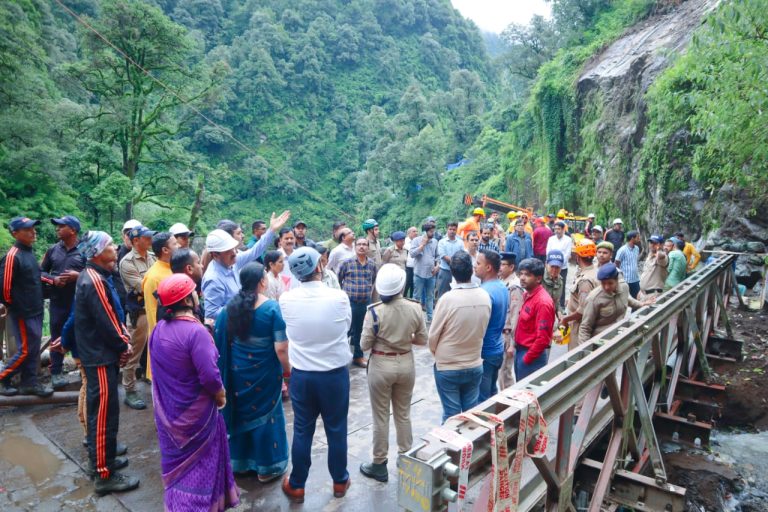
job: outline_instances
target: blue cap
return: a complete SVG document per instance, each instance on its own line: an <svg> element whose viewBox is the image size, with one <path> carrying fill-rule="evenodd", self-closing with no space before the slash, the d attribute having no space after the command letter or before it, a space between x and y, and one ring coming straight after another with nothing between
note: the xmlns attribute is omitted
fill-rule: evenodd
<svg viewBox="0 0 768 512"><path fill-rule="evenodd" d="M553 250L547 253L546 262L547 264L553 266L562 267L565 265L565 261L564 256L562 252L558 250Z"/></svg>
<svg viewBox="0 0 768 512"><path fill-rule="evenodd" d="M42 221L31 219L27 217L15 217L10 220L8 226L10 231L14 232L22 229L29 228L39 225Z"/></svg>
<svg viewBox="0 0 768 512"><path fill-rule="evenodd" d="M320 256L320 254L313 248L305 246L294 251L288 258L288 264L291 272L299 279L311 275L317 267Z"/></svg>
<svg viewBox="0 0 768 512"><path fill-rule="evenodd" d="M404 240L406 237L406 233L402 231L397 231L393 233L392 233L390 237L393 241L395 241Z"/></svg>
<svg viewBox="0 0 768 512"><path fill-rule="evenodd" d="M618 278L619 273L617 267L612 263L607 263L600 267L597 274L597 279L600 280L614 279Z"/></svg>
<svg viewBox="0 0 768 512"><path fill-rule="evenodd" d="M133 240L131 239L142 237L152 237L156 232L149 229L143 226L138 226L130 230L129 235L129 239Z"/></svg>
<svg viewBox="0 0 768 512"><path fill-rule="evenodd" d="M500 257L502 261L511 261L513 264L516 263L516 253L512 252L500 252Z"/></svg>
<svg viewBox="0 0 768 512"><path fill-rule="evenodd" d="M80 232L81 226L79 219L76 217L71 215L67 215L60 218L52 218L51 220L52 224L57 225L65 225L70 227L76 232Z"/></svg>
<svg viewBox="0 0 768 512"><path fill-rule="evenodd" d="M664 238L662 236L658 235L653 235L648 238L648 240L649 242L656 243L660 244L664 242Z"/></svg>

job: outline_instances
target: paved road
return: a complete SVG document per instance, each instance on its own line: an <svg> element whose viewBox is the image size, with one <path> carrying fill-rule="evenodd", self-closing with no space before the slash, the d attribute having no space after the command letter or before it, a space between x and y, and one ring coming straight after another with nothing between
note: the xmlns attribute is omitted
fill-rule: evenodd
<svg viewBox="0 0 768 512"><path fill-rule="evenodd" d="M125 471L140 476L141 488L131 492L98 498L91 493L92 485L82 471L87 464L87 452L81 445L82 435L74 405L11 409L0 412L0 510L18 510L50 511L69 510L100 511L105 510L159 511L163 509L158 448L152 410L134 411L121 404L120 440L128 445L130 465ZM320 420L313 447L313 464L307 484L304 510L345 511L397 511L397 488L396 447L393 423L390 430L390 479L388 483L381 483L362 477L358 469L360 463L370 460L371 434L371 418L365 370L354 368L351 372L351 394L349 420L349 469L353 484L344 500L333 498L330 478L326 466L327 449ZM417 376L412 405L413 426L415 440L439 424L442 410L435 387L432 371L433 358L426 348L417 347L415 353ZM241 505L237 510L284 511L302 508L290 504L281 492L279 482L260 484L255 477L237 478L241 493ZM292 432L293 413L289 402L285 402L286 418L289 436ZM563 351L557 346L553 358Z"/></svg>

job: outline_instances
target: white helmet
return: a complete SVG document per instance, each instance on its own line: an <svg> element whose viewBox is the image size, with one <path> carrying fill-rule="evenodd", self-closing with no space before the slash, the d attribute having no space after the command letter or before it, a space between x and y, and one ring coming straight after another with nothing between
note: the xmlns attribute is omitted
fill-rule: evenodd
<svg viewBox="0 0 768 512"><path fill-rule="evenodd" d="M169 232L175 236L181 234L188 234L192 235L194 234L185 224L181 223L175 223L169 228Z"/></svg>
<svg viewBox="0 0 768 512"><path fill-rule="evenodd" d="M229 233L221 229L215 229L208 234L206 240L206 249L210 252L225 252L235 248L239 245L239 242L232 237Z"/></svg>
<svg viewBox="0 0 768 512"><path fill-rule="evenodd" d="M404 287L406 279L406 274L404 270L398 266L390 263L382 266L379 270L376 276L376 282L375 287L380 296L392 296L396 295L402 291Z"/></svg>
<svg viewBox="0 0 768 512"><path fill-rule="evenodd" d="M615 218L613 222L613 225L618 224L623 224L622 220L619 218Z"/></svg>
<svg viewBox="0 0 768 512"><path fill-rule="evenodd" d="M122 232L132 229L136 227L141 226L141 222L135 219L131 219L127 221L126 221L123 226L122 228Z"/></svg>

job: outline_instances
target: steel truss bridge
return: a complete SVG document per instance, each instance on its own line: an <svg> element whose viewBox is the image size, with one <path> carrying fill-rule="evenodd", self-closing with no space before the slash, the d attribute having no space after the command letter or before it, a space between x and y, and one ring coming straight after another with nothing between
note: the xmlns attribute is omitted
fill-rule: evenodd
<svg viewBox="0 0 768 512"><path fill-rule="evenodd" d="M466 489L471 495L481 483L479 495L474 498L474 510L529 510L543 503L546 511L613 510L622 505L640 511L684 511L685 489L668 483L660 446L660 438L694 446L708 447L712 423L725 403L725 387L710 383L712 369L741 361L742 345L734 338L726 309L734 284L733 255L720 256L659 297L656 303L640 310L520 382L475 407L469 416L495 419L502 428L506 446L492 446L491 429L467 418L454 417L422 438L411 450L399 456L398 504L406 510L440 511L458 508L450 503L460 501ZM525 421L531 410L509 399L525 391L534 396L554 438L543 458L523 458L521 450L532 450L540 425ZM490 477L509 465L508 481L519 481L519 491L504 503L495 502L500 493ZM462 462L462 449L445 438L446 431L471 445L471 456ZM503 456L491 470L494 453ZM458 489L463 475L466 486ZM518 445L522 425L524 438Z"/></svg>

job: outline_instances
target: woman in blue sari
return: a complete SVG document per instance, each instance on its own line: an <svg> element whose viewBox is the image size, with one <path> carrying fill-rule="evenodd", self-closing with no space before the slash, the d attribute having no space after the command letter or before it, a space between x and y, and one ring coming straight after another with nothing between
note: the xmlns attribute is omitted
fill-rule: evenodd
<svg viewBox="0 0 768 512"><path fill-rule="evenodd" d="M219 367L227 394L227 403L223 412L228 431L232 468L235 473L256 472L260 481L267 482L276 479L286 471L288 462L288 443L281 394L282 380L290 375L290 365L288 361L288 345L284 322L277 302L266 297L267 280L263 265L254 262L246 265L240 272L241 290L218 315L215 327L215 341L220 354Z"/></svg>

